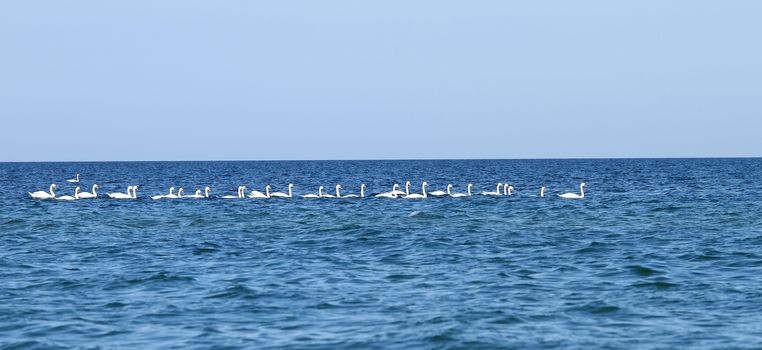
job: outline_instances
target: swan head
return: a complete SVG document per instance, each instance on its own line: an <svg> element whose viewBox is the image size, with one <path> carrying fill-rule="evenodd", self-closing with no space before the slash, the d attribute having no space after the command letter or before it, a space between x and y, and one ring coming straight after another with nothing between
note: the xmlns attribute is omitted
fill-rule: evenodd
<svg viewBox="0 0 762 350"><path fill-rule="evenodd" d="M241 190L244 191L245 191L247 187L245 186L241 186Z"/></svg>
<svg viewBox="0 0 762 350"><path fill-rule="evenodd" d="M470 183L466 186L469 188L473 187L473 184Z"/></svg>
<svg viewBox="0 0 762 350"><path fill-rule="evenodd" d="M400 185L395 183L394 185L393 183L393 191L396 190L398 190L400 187Z"/></svg>
<svg viewBox="0 0 762 350"><path fill-rule="evenodd" d="M205 187L204 191L205 190L206 191L210 191L211 189L209 186Z"/></svg>
<svg viewBox="0 0 762 350"><path fill-rule="evenodd" d="M585 187L586 185L585 181L584 183L583 181L580 185L581 187Z"/></svg>
<svg viewBox="0 0 762 350"><path fill-rule="evenodd" d="M425 180L422 184L422 186L425 186L423 187L428 186L428 184Z"/></svg>
<svg viewBox="0 0 762 350"><path fill-rule="evenodd" d="M319 191L320 191L324 190L324 186L319 186Z"/></svg>
<svg viewBox="0 0 762 350"><path fill-rule="evenodd" d="M268 190L272 189L271 188L271 185L266 185L265 189Z"/></svg>
<svg viewBox="0 0 762 350"><path fill-rule="evenodd" d="M447 187L448 189L452 189L453 185L452 184L448 184Z"/></svg>
<svg viewBox="0 0 762 350"><path fill-rule="evenodd" d="M366 185L367 184L361 184L361 189L363 189L367 188Z"/></svg>
<svg viewBox="0 0 762 350"><path fill-rule="evenodd" d="M290 188L290 189L294 187L294 185L290 183L288 184L288 188Z"/></svg>
<svg viewBox="0 0 762 350"><path fill-rule="evenodd" d="M134 188L133 189L133 190L137 190L139 186L135 185L130 187Z"/></svg>
<svg viewBox="0 0 762 350"><path fill-rule="evenodd" d="M406 181L405 185L408 186L412 185L411 184L411 182L410 181Z"/></svg>

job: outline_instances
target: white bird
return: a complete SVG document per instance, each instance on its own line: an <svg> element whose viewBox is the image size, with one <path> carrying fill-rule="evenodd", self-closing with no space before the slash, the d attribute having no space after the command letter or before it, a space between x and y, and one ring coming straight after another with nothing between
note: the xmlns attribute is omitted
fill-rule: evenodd
<svg viewBox="0 0 762 350"><path fill-rule="evenodd" d="M580 199L584 198L584 188L586 185L583 181L580 185L580 194L574 193L569 193L559 194L558 196L562 198L576 199Z"/></svg>
<svg viewBox="0 0 762 350"><path fill-rule="evenodd" d="M366 186L365 184L361 184L360 189L360 198L364 198L365 196L365 190ZM341 196L341 198L356 198L359 196L354 194L349 194L347 195Z"/></svg>
<svg viewBox="0 0 762 350"><path fill-rule="evenodd" d="M41 191L29 192L29 194L32 198L37 199L54 199L56 196L54 191L57 187L57 185L55 184L51 184L49 190L49 192Z"/></svg>
<svg viewBox="0 0 762 350"><path fill-rule="evenodd" d="M336 198L337 196L328 193L324 193L321 198ZM337 184L336 187L336 191L337 195L339 193L340 185Z"/></svg>
<svg viewBox="0 0 762 350"><path fill-rule="evenodd" d="M78 199L92 199L97 198L97 194L96 189L98 189L100 187L96 184L94 184L92 188L92 192L80 192L78 196Z"/></svg>
<svg viewBox="0 0 762 350"><path fill-rule="evenodd" d="M80 188L78 185L76 188L75 186L75 191L74 196L66 195L58 197L55 199L62 200L71 201L76 200L78 199Z"/></svg>
<svg viewBox="0 0 762 350"><path fill-rule="evenodd" d="M399 185L397 184L393 184L392 190L393 191L376 194L375 197L382 198L397 198L398 196L398 192L404 195L404 192L400 191L399 190Z"/></svg>
<svg viewBox="0 0 762 350"><path fill-rule="evenodd" d="M250 193L248 197L251 198L268 198L272 197L270 191L271 187L270 185L266 185L265 189L265 193L260 192L255 190Z"/></svg>
<svg viewBox="0 0 762 350"><path fill-rule="evenodd" d="M452 188L452 184L448 184L447 189L447 191L443 191L439 190L430 192L427 194L430 196L434 196L439 197L446 196L450 195L450 189Z"/></svg>
<svg viewBox="0 0 762 350"><path fill-rule="evenodd" d="M138 186L128 186L127 189L127 193L107 193L107 197L114 199L132 199L136 198L136 194L132 194L135 193L130 191L136 191L137 187Z"/></svg>
<svg viewBox="0 0 762 350"><path fill-rule="evenodd" d="M237 193L238 194L234 196L232 195L226 195L221 197L221 198L226 199L236 199L245 197L243 195L243 194L245 190L245 186L238 186Z"/></svg>
<svg viewBox="0 0 762 350"><path fill-rule="evenodd" d="M318 194L311 194L303 195L302 198L321 198L323 195L324 186L320 186L318 190Z"/></svg>
<svg viewBox="0 0 762 350"><path fill-rule="evenodd" d="M414 194L409 194L403 197L403 198L410 199L420 199L427 198L427 195L426 188L428 185L428 183L424 181L422 184L422 194L412 193Z"/></svg>
<svg viewBox="0 0 762 350"><path fill-rule="evenodd" d="M202 191L199 189L196 190L194 195L190 195L185 197L186 198L192 198L197 199L204 198L208 198L209 196L210 187L206 186L204 190L204 194L202 196Z"/></svg>
<svg viewBox="0 0 762 350"><path fill-rule="evenodd" d="M481 195L492 196L499 196L501 195L501 191L500 191L502 184L503 183L498 183L496 189L496 191L492 192L487 191L483 192L481 192Z"/></svg>
<svg viewBox="0 0 762 350"><path fill-rule="evenodd" d="M80 175L78 172L75 177L76 178L66 180L67 182L74 183L79 183L80 181Z"/></svg>
<svg viewBox="0 0 762 350"><path fill-rule="evenodd" d="M157 195L150 197L155 200L165 198L177 198L177 196L174 192L175 188L174 187L170 187L169 192L167 195Z"/></svg>
<svg viewBox="0 0 762 350"><path fill-rule="evenodd" d="M503 187L503 195L510 196L512 195L511 191L514 190L513 186L510 185L506 183Z"/></svg>
<svg viewBox="0 0 762 350"><path fill-rule="evenodd" d="M293 184L288 184L288 194L281 192L275 192L270 194L271 197L282 198L291 198L292 196L292 190L294 186Z"/></svg>
<svg viewBox="0 0 762 350"><path fill-rule="evenodd" d="M472 184L468 184L467 187L467 194L461 193L451 193L450 196L456 198L470 196L472 195L472 189L473 185ZM449 191L449 188L448 189Z"/></svg>

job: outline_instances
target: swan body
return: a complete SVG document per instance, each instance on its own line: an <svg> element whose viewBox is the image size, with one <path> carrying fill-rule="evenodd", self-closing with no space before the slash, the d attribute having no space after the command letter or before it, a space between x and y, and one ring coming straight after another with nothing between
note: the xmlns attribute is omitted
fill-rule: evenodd
<svg viewBox="0 0 762 350"><path fill-rule="evenodd" d="M398 184L394 184L392 188L392 190L393 191L376 194L375 197L380 198L397 198L398 196L398 192L404 195L404 192L400 191L399 190L399 186Z"/></svg>
<svg viewBox="0 0 762 350"><path fill-rule="evenodd" d="M69 201L77 200L79 195L80 188L78 185L75 189L75 191L74 196L66 195L55 198L58 200L62 200Z"/></svg>
<svg viewBox="0 0 762 350"><path fill-rule="evenodd" d="M271 198L272 194L270 192L271 187L270 185L266 185L265 189L265 193L260 192L255 190L250 193L248 197L251 198Z"/></svg>
<svg viewBox="0 0 762 350"><path fill-rule="evenodd" d="M127 193L107 193L107 197L114 199L134 199L136 198L136 194L135 190L137 189L137 186L128 186L127 191Z"/></svg>
<svg viewBox="0 0 762 350"><path fill-rule="evenodd" d="M502 185L503 185L502 183L498 183L495 191L494 192L484 191L486 192L481 192L481 195L490 196L499 196L501 195L501 191L500 190Z"/></svg>
<svg viewBox="0 0 762 350"><path fill-rule="evenodd" d="M275 192L270 194L271 197L282 198L291 198L293 194L292 191L292 190L294 186L293 184L288 184L288 194L281 192Z"/></svg>
<svg viewBox="0 0 762 350"><path fill-rule="evenodd" d="M76 178L66 180L67 182L72 183L79 183L80 181L80 175L78 172L75 177Z"/></svg>
<svg viewBox="0 0 762 350"><path fill-rule="evenodd" d="M472 194L472 189L473 185L472 184L468 184L467 187L467 194L461 193L451 193L450 196L456 198L464 197L473 195ZM449 188L448 186L448 190L449 192Z"/></svg>
<svg viewBox="0 0 762 350"><path fill-rule="evenodd" d="M450 195L450 191L452 187L452 185L450 184L448 184L447 189L446 191L436 190L438 191L433 191L428 193L429 196L435 196L437 197L448 196Z"/></svg>
<svg viewBox="0 0 762 350"><path fill-rule="evenodd" d="M426 188L428 185L428 183L424 181L422 184L422 194L412 193L414 194L409 194L403 197L403 198L410 199L420 199L427 198L427 195Z"/></svg>
<svg viewBox="0 0 762 350"><path fill-rule="evenodd" d="M199 189L196 190L194 195L190 195L185 197L186 198L191 198L198 199L205 198L209 198L209 195L210 187L206 186L204 190L204 194L202 196L202 191Z"/></svg>
<svg viewBox="0 0 762 350"><path fill-rule="evenodd" d="M243 194L245 190L245 186L239 186L237 190L237 195L233 196L234 195L226 195L221 197L221 198L228 199L233 199L244 198Z"/></svg>
<svg viewBox="0 0 762 350"><path fill-rule="evenodd" d="M512 194L511 190L512 191L514 190L513 186L510 185L506 183L503 187L503 195L509 196L513 195Z"/></svg>
<svg viewBox="0 0 762 350"><path fill-rule="evenodd" d="M175 189L174 187L170 187L169 192L167 195L157 195L150 197L155 200L159 199L168 198L177 198L177 195L174 193Z"/></svg>
<svg viewBox="0 0 762 350"><path fill-rule="evenodd" d="M364 198L365 196L364 191L365 193L366 186L365 184L361 184L360 191L360 198ZM348 194L350 195L346 195L339 197L342 198L356 198L359 196L354 194Z"/></svg>
<svg viewBox="0 0 762 350"><path fill-rule="evenodd" d="M311 194L303 195L302 198L321 198L323 195L324 186L320 186L318 190L318 194Z"/></svg>
<svg viewBox="0 0 762 350"><path fill-rule="evenodd" d="M78 199L93 199L97 198L97 194L96 190L100 187L96 184L94 184L92 188L92 192L80 192L78 196Z"/></svg>
<svg viewBox="0 0 762 350"><path fill-rule="evenodd" d="M583 199L584 197L584 188L586 185L583 181L580 185L580 194L574 193L569 193L559 194L558 196L562 198L575 199Z"/></svg>
<svg viewBox="0 0 762 350"><path fill-rule="evenodd" d="M37 199L52 199L56 198L55 192L53 191L57 188L57 184L51 184L49 190L49 192L41 191L29 192L29 194L32 198Z"/></svg>

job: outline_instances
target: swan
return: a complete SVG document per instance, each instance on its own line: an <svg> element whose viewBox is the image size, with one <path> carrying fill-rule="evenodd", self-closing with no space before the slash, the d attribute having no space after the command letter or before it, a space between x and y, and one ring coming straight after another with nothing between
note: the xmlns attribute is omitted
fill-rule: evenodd
<svg viewBox="0 0 762 350"><path fill-rule="evenodd" d="M94 184L92 188L92 192L83 192L79 193L78 199L92 199L97 198L96 188L97 189L100 187L96 184Z"/></svg>
<svg viewBox="0 0 762 350"><path fill-rule="evenodd" d="M75 177L76 178L66 180L67 182L74 183L79 183L80 181L80 175L78 172Z"/></svg>
<svg viewBox="0 0 762 350"><path fill-rule="evenodd" d="M580 194L573 193L569 193L559 194L558 196L562 198L576 199L580 199L584 198L584 188L586 185L583 181L580 185Z"/></svg>
<svg viewBox="0 0 762 350"><path fill-rule="evenodd" d="M428 193L429 196L438 196L436 197L446 196L450 195L450 189L452 188L452 184L448 184L447 189L447 191L443 191L439 190Z"/></svg>
<svg viewBox="0 0 762 350"><path fill-rule="evenodd" d="M271 197L282 198L291 198L292 196L292 190L294 186L293 184L288 184L288 194L281 192L275 192L270 194Z"/></svg>
<svg viewBox="0 0 762 350"><path fill-rule="evenodd" d="M398 196L398 192L403 194L404 196L404 192L400 191L399 190L399 186L398 184L394 184L392 188L392 190L393 191L376 194L375 197L380 198L397 198Z"/></svg>
<svg viewBox="0 0 762 350"><path fill-rule="evenodd" d="M245 186L238 186L237 193L238 194L234 196L232 195L226 195L221 197L221 198L228 199L236 199L245 197L243 195L243 194L245 190Z"/></svg>
<svg viewBox="0 0 762 350"><path fill-rule="evenodd" d="M265 186L265 193L264 193L257 191L253 191L249 194L249 198L271 198L269 197L273 195L269 193L271 188L270 185L266 185L268 186Z"/></svg>
<svg viewBox="0 0 762 350"><path fill-rule="evenodd" d="M513 186L509 185L507 182L503 187L503 195L511 196L511 191L514 190Z"/></svg>
<svg viewBox="0 0 762 350"><path fill-rule="evenodd" d="M130 192L137 188L137 186L128 186L127 189L127 193L107 193L107 197L114 199L133 199L137 197L131 193L133 193L134 192Z"/></svg>
<svg viewBox="0 0 762 350"><path fill-rule="evenodd" d="M321 198L336 198L337 196L326 193L324 194L323 194ZM336 193L339 194L340 185L336 185Z"/></svg>
<svg viewBox="0 0 762 350"><path fill-rule="evenodd" d="M165 198L177 198L177 195L174 194L175 187L170 187L169 192L167 195L157 195L150 197L155 200Z"/></svg>
<svg viewBox="0 0 762 350"><path fill-rule="evenodd" d="M51 184L49 190L49 192L41 191L29 192L29 194L32 198L37 199L54 199L56 196L54 191L57 187L57 185L55 184Z"/></svg>
<svg viewBox="0 0 762 350"><path fill-rule="evenodd" d="M361 184L360 189L360 198L364 198L365 197L365 193L366 186L365 184ZM354 194L349 194L347 195L342 196L339 198L356 198L359 196ZM342 188L344 187L339 187Z"/></svg>
<svg viewBox="0 0 762 350"><path fill-rule="evenodd" d="M255 190L256 191L252 191L248 197L251 198L269 198L273 195L270 192L271 187L270 185L266 185L265 189L265 193L260 192Z"/></svg>
<svg viewBox="0 0 762 350"><path fill-rule="evenodd" d="M410 199L420 199L427 198L427 195L426 188L428 185L428 183L424 181L422 184L422 194L418 194L414 193L413 194L409 194L403 197L403 198Z"/></svg>
<svg viewBox="0 0 762 350"><path fill-rule="evenodd" d="M461 193L454 193L450 194L450 196L456 198L470 196L472 195L472 189L473 185L472 184L468 184L467 187L467 194ZM449 191L449 188L448 189Z"/></svg>
<svg viewBox="0 0 762 350"><path fill-rule="evenodd" d="M303 195L302 198L321 198L323 195L324 186L320 186L318 190L318 194L311 194Z"/></svg>
<svg viewBox="0 0 762 350"><path fill-rule="evenodd" d="M78 185L76 188L75 186L75 191L74 196L66 195L58 197L55 199L62 200L71 201L76 200L78 199L80 188Z"/></svg>
<svg viewBox="0 0 762 350"><path fill-rule="evenodd" d="M209 195L210 187L207 186L204 190L204 194L202 196L202 191L199 189L196 190L194 195L190 195L184 197L186 198L192 198L196 199L205 198L209 198Z"/></svg>
<svg viewBox="0 0 762 350"><path fill-rule="evenodd" d="M486 192L481 192L481 195L494 196L500 196L501 194L500 189L502 185L502 183L498 183L496 189L496 191L492 192L484 191Z"/></svg>
<svg viewBox="0 0 762 350"><path fill-rule="evenodd" d="M79 193L79 197L76 199L85 199L98 198L98 193L95 192L95 190L99 188L98 185L93 185L93 192L81 192Z"/></svg>

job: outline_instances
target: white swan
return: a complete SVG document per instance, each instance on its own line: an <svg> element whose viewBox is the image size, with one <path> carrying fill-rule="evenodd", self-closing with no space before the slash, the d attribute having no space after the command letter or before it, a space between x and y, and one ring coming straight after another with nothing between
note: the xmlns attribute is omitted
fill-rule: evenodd
<svg viewBox="0 0 762 350"><path fill-rule="evenodd" d="M502 185L503 185L502 183L498 183L496 187L496 191L492 192L486 191L485 192L481 192L481 195L492 196L499 196L502 194L500 190Z"/></svg>
<svg viewBox="0 0 762 350"><path fill-rule="evenodd" d="M75 186L75 191L74 196L66 195L55 198L58 200L63 200L70 201L77 200L79 195L80 188L78 185L76 188Z"/></svg>
<svg viewBox="0 0 762 350"><path fill-rule="evenodd" d="M409 194L403 197L403 198L410 199L420 199L427 198L427 195L426 188L428 185L428 183L424 181L422 184L422 194L412 193L414 194Z"/></svg>
<svg viewBox="0 0 762 350"><path fill-rule="evenodd" d="M74 183L79 183L80 181L80 175L78 172L75 177L76 178L66 180L67 182Z"/></svg>
<svg viewBox="0 0 762 350"><path fill-rule="evenodd" d="M294 186L293 184L288 184L288 194L281 192L275 192L270 194L271 197L280 198L291 198L293 193L292 194L292 190Z"/></svg>
<svg viewBox="0 0 762 350"><path fill-rule="evenodd" d="M468 184L467 187L467 194L461 193L454 193L450 194L450 196L456 198L470 196L472 195L472 189L473 185L472 184ZM449 188L448 189L449 191Z"/></svg>
<svg viewBox="0 0 762 350"><path fill-rule="evenodd" d="M559 194L558 196L562 198L576 199L580 199L584 198L584 188L586 185L583 181L580 185L580 194L574 193L569 193Z"/></svg>
<svg viewBox="0 0 762 350"><path fill-rule="evenodd" d="M114 199L132 199L136 198L136 195L133 195L133 192L130 192L137 188L137 186L128 186L127 189L127 193L107 193L107 197Z"/></svg>
<svg viewBox="0 0 762 350"><path fill-rule="evenodd" d="M78 199L92 199L97 198L97 194L96 190L100 187L96 184L94 184L92 188L92 192L80 192L78 196Z"/></svg>
<svg viewBox="0 0 762 350"><path fill-rule="evenodd" d="M393 191L376 194L375 197L380 198L397 198L398 194L396 193L402 193L404 196L404 192L400 191L399 190L399 184L393 184L392 190Z"/></svg>
<svg viewBox="0 0 762 350"><path fill-rule="evenodd" d="M302 198L321 198L323 195L324 186L319 186L318 193L316 194L313 193L313 194L302 195Z"/></svg>
<svg viewBox="0 0 762 350"><path fill-rule="evenodd" d="M510 196L512 195L512 192L510 191L514 190L513 186L512 186L507 183L503 185L503 195Z"/></svg>
<svg viewBox="0 0 762 350"><path fill-rule="evenodd" d="M452 188L452 184L448 184L447 189L446 191L436 190L438 191L433 191L428 193L429 196L434 196L439 197L446 196L450 195L450 189Z"/></svg>
<svg viewBox="0 0 762 350"><path fill-rule="evenodd" d="M361 184L360 189L360 198L364 198L365 196L365 192L366 186L365 184ZM347 195L342 196L339 198L356 198L359 196L354 194L349 194ZM343 188L342 186L341 188Z"/></svg>
<svg viewBox="0 0 762 350"><path fill-rule="evenodd" d="M185 196L185 198L201 199L202 198L209 198L209 195L210 187L206 186L204 190L204 194L201 193L203 192L199 189L196 190L194 195Z"/></svg>
<svg viewBox="0 0 762 350"><path fill-rule="evenodd" d="M324 193L321 198L337 198L337 196L328 193ZM336 187L336 193L339 194L340 185L337 184Z"/></svg>
<svg viewBox="0 0 762 350"><path fill-rule="evenodd" d="M244 198L243 194L245 190L245 186L238 186L237 193L238 194L234 196L232 195L226 195L221 197L221 198L226 199L233 199Z"/></svg>
<svg viewBox="0 0 762 350"><path fill-rule="evenodd" d="M268 198L272 197L270 191L271 187L270 185L266 185L265 189L265 193L260 192L255 190L250 193L248 197L251 198Z"/></svg>
<svg viewBox="0 0 762 350"><path fill-rule="evenodd" d="M150 197L155 200L165 198L177 198L177 196L174 192L175 188L174 187L170 187L169 192L167 195L157 195Z"/></svg>
<svg viewBox="0 0 762 350"><path fill-rule="evenodd" d="M56 198L55 192L53 191L57 188L57 184L51 184L49 188L49 192L41 191L29 192L29 194L32 198L37 199L52 199Z"/></svg>

